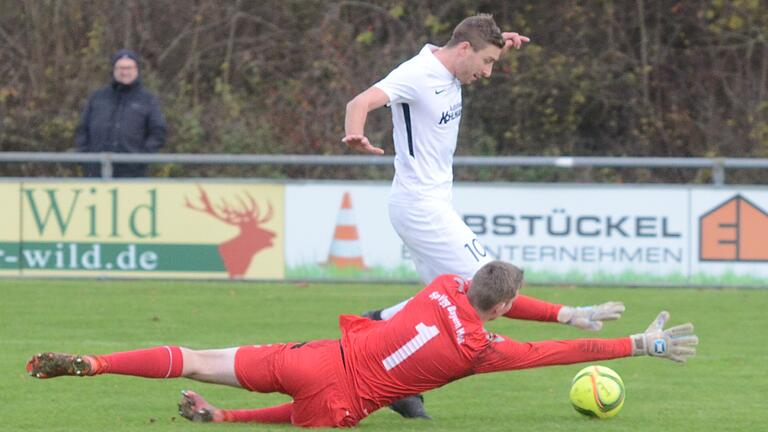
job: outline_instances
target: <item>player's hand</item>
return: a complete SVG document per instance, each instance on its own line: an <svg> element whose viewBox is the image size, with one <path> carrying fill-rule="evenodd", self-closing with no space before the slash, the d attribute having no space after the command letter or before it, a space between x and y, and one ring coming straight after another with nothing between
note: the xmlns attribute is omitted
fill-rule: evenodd
<svg viewBox="0 0 768 432"><path fill-rule="evenodd" d="M595 331L602 329L603 325L603 321L616 320L620 318L625 309L624 303L619 302L608 302L603 304L581 307L577 307L563 306L560 310L557 318L559 322L573 326L584 330Z"/></svg>
<svg viewBox="0 0 768 432"><path fill-rule="evenodd" d="M503 32L502 37L505 42L505 47L502 49L504 53L513 47L516 49L520 49L524 43L530 42L530 38L519 34L515 32Z"/></svg>
<svg viewBox="0 0 768 432"><path fill-rule="evenodd" d="M363 135L347 135L341 140L351 149L359 153L364 153L380 155L384 154L383 149L374 146L369 142L368 138Z"/></svg>
<svg viewBox="0 0 768 432"><path fill-rule="evenodd" d="M665 330L663 328L670 315L667 311L662 311L646 330L644 333L636 334L631 336L634 356L643 355L647 355L666 358L678 362L685 362L688 358L693 356L696 352L695 346L699 343L698 337L693 333L694 329L693 324L688 323L669 328Z"/></svg>

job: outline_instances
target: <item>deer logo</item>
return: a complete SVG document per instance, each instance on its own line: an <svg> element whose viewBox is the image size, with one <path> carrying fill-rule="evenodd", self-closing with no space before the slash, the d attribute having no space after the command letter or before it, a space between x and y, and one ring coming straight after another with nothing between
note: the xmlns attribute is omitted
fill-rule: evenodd
<svg viewBox="0 0 768 432"><path fill-rule="evenodd" d="M208 214L229 225L236 225L240 231L237 236L219 245L218 250L230 278L242 278L247 270L254 256L263 249L273 246L272 239L276 236L274 232L265 229L260 226L272 219L273 211L272 205L268 203L268 209L265 215L261 217L258 205L253 197L246 191L247 203L240 196L236 197L239 205L236 209L223 197L220 205L214 207L207 193L202 187L198 186L200 194L198 198L202 207L195 207L187 196L185 199L187 208Z"/></svg>

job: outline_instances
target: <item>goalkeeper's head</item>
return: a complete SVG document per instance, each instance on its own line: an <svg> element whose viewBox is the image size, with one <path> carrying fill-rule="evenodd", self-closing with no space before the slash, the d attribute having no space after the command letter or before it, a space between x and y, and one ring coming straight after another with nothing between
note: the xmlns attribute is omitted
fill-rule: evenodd
<svg viewBox="0 0 768 432"><path fill-rule="evenodd" d="M523 284L524 275L522 270L511 264L500 261L492 261L480 268L474 276L468 294L469 301L484 321L492 320L506 313L511 307L513 301Z"/></svg>

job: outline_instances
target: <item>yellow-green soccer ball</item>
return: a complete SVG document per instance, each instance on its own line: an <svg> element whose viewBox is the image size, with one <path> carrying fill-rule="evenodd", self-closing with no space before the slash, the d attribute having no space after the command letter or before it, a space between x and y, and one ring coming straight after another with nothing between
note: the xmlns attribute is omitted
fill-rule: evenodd
<svg viewBox="0 0 768 432"><path fill-rule="evenodd" d="M615 371L605 366L593 365L580 370L573 379L570 394L570 400L575 410L584 415L603 419L615 416L622 408L625 398L625 387L621 378Z"/></svg>

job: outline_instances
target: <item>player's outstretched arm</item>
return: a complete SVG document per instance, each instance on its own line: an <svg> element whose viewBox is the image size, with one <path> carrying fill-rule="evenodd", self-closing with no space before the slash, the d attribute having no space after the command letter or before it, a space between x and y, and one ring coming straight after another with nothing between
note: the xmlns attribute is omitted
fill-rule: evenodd
<svg viewBox="0 0 768 432"><path fill-rule="evenodd" d="M570 325L584 330L593 331L597 331L602 329L604 321L618 320L626 309L622 302L617 302L611 301L603 304L579 307L563 306L558 313L557 317L557 321L561 323Z"/></svg>
<svg viewBox="0 0 768 432"><path fill-rule="evenodd" d="M558 311L564 306L558 304L552 303L522 294L518 294L515 298L510 309L504 315L505 317L515 319L548 322L557 322Z"/></svg>
<svg viewBox="0 0 768 432"><path fill-rule="evenodd" d="M615 320L620 318L625 309L622 302L609 302L597 305L578 307L568 306L551 303L538 299L520 294L515 299L509 311L504 315L508 318L549 322L558 322L586 330L596 331L601 329L604 321Z"/></svg>
<svg viewBox="0 0 768 432"><path fill-rule="evenodd" d="M694 327L692 323L687 323L673 327L664 330L663 328L670 315L667 311L662 311L657 317L643 333L636 334L631 336L632 344L632 356L648 355L665 358L678 362L686 362L688 358L694 356L696 352L695 346L699 343L698 337L693 333Z"/></svg>
<svg viewBox="0 0 768 432"><path fill-rule="evenodd" d="M693 324L687 323L663 330L664 325L669 318L669 313L663 310L644 332L626 337L610 339L583 339L529 342L519 342L497 334L490 347L482 352L477 360L474 372L481 373L580 363L643 355L665 358L678 362L684 362L695 354L699 339L693 332Z"/></svg>
<svg viewBox="0 0 768 432"><path fill-rule="evenodd" d="M372 87L358 95L349 102L346 107L345 124L345 136L341 141L355 152L381 155L385 152L380 148L373 146L364 134L364 128L368 113L385 105L389 102L389 97L381 90L375 87Z"/></svg>

